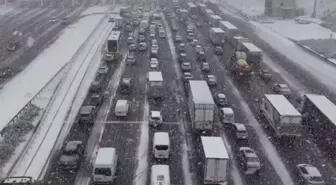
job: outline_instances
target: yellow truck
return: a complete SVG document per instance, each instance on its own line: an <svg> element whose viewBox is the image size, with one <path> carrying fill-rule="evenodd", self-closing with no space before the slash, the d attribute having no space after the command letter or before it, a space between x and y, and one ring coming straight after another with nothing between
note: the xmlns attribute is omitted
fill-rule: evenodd
<svg viewBox="0 0 336 185"><path fill-rule="evenodd" d="M232 56L230 63L230 69L233 74L237 77L246 77L251 75L252 74L252 70L251 67L246 60L246 54L243 52L235 52L234 56Z"/></svg>

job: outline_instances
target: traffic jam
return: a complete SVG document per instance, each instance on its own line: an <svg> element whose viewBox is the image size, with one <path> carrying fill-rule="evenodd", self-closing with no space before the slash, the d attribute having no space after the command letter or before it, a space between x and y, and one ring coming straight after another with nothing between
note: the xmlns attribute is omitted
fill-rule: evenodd
<svg viewBox="0 0 336 185"><path fill-rule="evenodd" d="M43 181L49 184L99 184L103 183L126 184L226 184L276 185L284 184L331 185L336 183L333 166L335 140L336 106L323 94L302 94L286 84L282 76L263 63L264 57L263 51L246 37L242 30L226 19L227 15L220 11L216 3L202 3L172 0L174 1L158 1L159 8L152 10L145 5L140 5L120 9L119 15L111 14L108 20L114 27L105 45L102 62L85 100L62 146L49 162ZM14 184L13 180L23 177L9 177L6 184Z"/></svg>

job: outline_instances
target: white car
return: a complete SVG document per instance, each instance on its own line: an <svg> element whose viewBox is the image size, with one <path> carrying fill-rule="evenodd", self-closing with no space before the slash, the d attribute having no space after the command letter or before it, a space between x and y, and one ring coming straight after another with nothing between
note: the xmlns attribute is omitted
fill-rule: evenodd
<svg viewBox="0 0 336 185"><path fill-rule="evenodd" d="M185 52L186 50L186 45L182 43L178 45L180 46L177 48L179 48L179 52Z"/></svg>
<svg viewBox="0 0 336 185"><path fill-rule="evenodd" d="M192 67L190 62L183 62L181 65L182 71L191 71Z"/></svg>
<svg viewBox="0 0 336 185"><path fill-rule="evenodd" d="M196 45L195 49L196 53L199 53L203 51L202 46L198 44L199 45Z"/></svg>
<svg viewBox="0 0 336 185"><path fill-rule="evenodd" d="M246 174L259 174L260 168L260 161L257 155L254 150L249 147L240 147L239 150L237 158L238 158L239 164L243 169Z"/></svg>
<svg viewBox="0 0 336 185"><path fill-rule="evenodd" d="M158 69L159 67L159 62L157 58L151 58L150 63L150 68L153 69Z"/></svg>
<svg viewBox="0 0 336 185"><path fill-rule="evenodd" d="M150 38L153 39L155 38L155 33L150 33Z"/></svg>
<svg viewBox="0 0 336 185"><path fill-rule="evenodd" d="M193 75L189 72L184 72L183 74L183 78L184 82L188 82L188 81L193 79Z"/></svg>
<svg viewBox="0 0 336 185"><path fill-rule="evenodd" d="M287 97L290 97L291 93L291 91L288 86L287 84L274 84L273 88L272 88L274 93L279 94L281 94Z"/></svg>
<svg viewBox="0 0 336 185"><path fill-rule="evenodd" d="M134 39L133 36L129 36L127 39L127 43L130 44L134 43Z"/></svg>
<svg viewBox="0 0 336 185"><path fill-rule="evenodd" d="M149 125L157 127L158 126L161 124L162 124L162 116L160 111L150 111L149 118Z"/></svg>
<svg viewBox="0 0 336 185"><path fill-rule="evenodd" d="M193 39L193 42L192 40L191 45L195 47L195 46L199 45L199 43L197 39Z"/></svg>
<svg viewBox="0 0 336 185"><path fill-rule="evenodd" d="M195 34L191 32L192 33L188 33L187 39L190 41L191 41L195 38Z"/></svg>
<svg viewBox="0 0 336 185"><path fill-rule="evenodd" d="M175 38L175 42L177 43L182 42L182 37L180 35L176 35Z"/></svg>
<svg viewBox="0 0 336 185"><path fill-rule="evenodd" d="M158 45L158 43L156 39L154 39L150 42L152 42L152 45Z"/></svg>
<svg viewBox="0 0 336 185"><path fill-rule="evenodd" d="M309 164L299 164L295 167L297 167L298 173L302 181L307 185L325 185L325 182L321 174L317 168Z"/></svg>
<svg viewBox="0 0 336 185"><path fill-rule="evenodd" d="M216 86L217 84L217 78L213 75L207 75L206 78L206 80L209 86Z"/></svg>
<svg viewBox="0 0 336 185"><path fill-rule="evenodd" d="M133 43L128 46L128 47L130 51L132 51L136 50L136 44Z"/></svg>

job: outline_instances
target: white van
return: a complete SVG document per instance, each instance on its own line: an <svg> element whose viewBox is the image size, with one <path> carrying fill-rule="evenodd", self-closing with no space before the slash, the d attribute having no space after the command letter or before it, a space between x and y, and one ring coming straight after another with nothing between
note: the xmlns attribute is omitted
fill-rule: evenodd
<svg viewBox="0 0 336 185"><path fill-rule="evenodd" d="M109 183L113 182L114 179L117 166L117 157L116 148L106 147L104 148L99 148L95 162L93 165L93 182L96 183Z"/></svg>
<svg viewBox="0 0 336 185"><path fill-rule="evenodd" d="M168 132L156 132L154 133L153 142L153 149L154 157L158 159L167 159L169 158L170 148L170 141Z"/></svg>
<svg viewBox="0 0 336 185"><path fill-rule="evenodd" d="M170 185L170 173L169 166L167 165L152 165L151 170L151 185Z"/></svg>
<svg viewBox="0 0 336 185"><path fill-rule="evenodd" d="M221 119L222 123L227 123L231 124L234 123L235 119L233 110L231 109L233 108L220 108L219 112L220 110Z"/></svg>
<svg viewBox="0 0 336 185"><path fill-rule="evenodd" d="M118 116L123 117L127 116L128 111L129 107L128 101L126 100L118 100L115 107L115 115Z"/></svg>

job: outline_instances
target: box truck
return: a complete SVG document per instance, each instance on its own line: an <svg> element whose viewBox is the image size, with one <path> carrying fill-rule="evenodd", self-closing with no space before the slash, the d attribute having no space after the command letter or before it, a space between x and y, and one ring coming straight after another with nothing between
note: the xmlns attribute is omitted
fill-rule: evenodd
<svg viewBox="0 0 336 185"><path fill-rule="evenodd" d="M227 150L221 137L212 137L202 136L201 139L204 155L203 154L204 159L203 170L203 180L204 184L223 184L227 183L229 166L229 156Z"/></svg>
<svg viewBox="0 0 336 185"><path fill-rule="evenodd" d="M224 44L225 42L225 32L220 28L210 28L209 33L209 38L212 43L216 46L219 46Z"/></svg>
<svg viewBox="0 0 336 185"><path fill-rule="evenodd" d="M189 83L189 92L188 101L189 111L192 123L192 126L195 131L211 131L213 126L214 117L215 105L212 95L206 82L207 81L197 80L190 80Z"/></svg>
<svg viewBox="0 0 336 185"><path fill-rule="evenodd" d="M265 94L261 101L260 108L260 112L262 116L266 118L267 121L271 127L274 131L277 137L288 136L301 136L302 124L301 125L302 117L298 111L283 95L275 94Z"/></svg>

